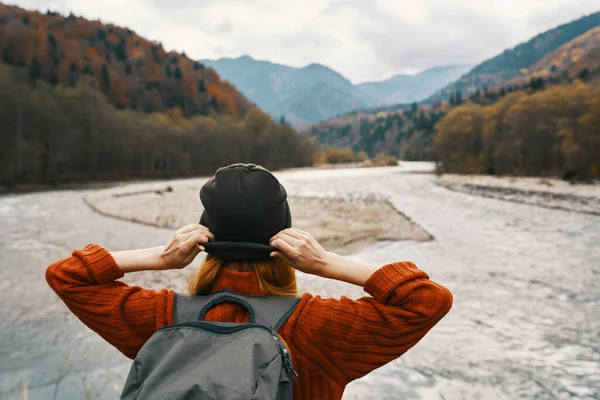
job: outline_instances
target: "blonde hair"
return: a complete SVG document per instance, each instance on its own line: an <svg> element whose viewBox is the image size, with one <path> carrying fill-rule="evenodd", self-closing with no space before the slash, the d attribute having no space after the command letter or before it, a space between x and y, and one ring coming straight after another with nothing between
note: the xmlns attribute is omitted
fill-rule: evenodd
<svg viewBox="0 0 600 400"><path fill-rule="evenodd" d="M279 259L272 258L267 260L255 261L224 261L209 254L197 274L191 278L189 285L189 294L193 296L207 294L210 288L216 280L219 272L221 268L228 268L243 272L255 272L258 278L260 289L263 295L292 296L297 296L298 292L296 282L295 269Z"/></svg>

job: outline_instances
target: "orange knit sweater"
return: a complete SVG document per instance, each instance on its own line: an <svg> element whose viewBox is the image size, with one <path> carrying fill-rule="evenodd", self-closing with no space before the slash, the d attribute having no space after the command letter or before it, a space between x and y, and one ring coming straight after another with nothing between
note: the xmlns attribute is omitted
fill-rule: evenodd
<svg viewBox="0 0 600 400"><path fill-rule="evenodd" d="M345 386L350 382L399 357L418 342L451 308L452 296L447 289L429 280L427 274L408 261L384 266L374 273L365 284L364 289L370 295L357 300L346 298L328 299L304 293L297 308L278 333L289 346L298 376L294 388L294 399L341 399ZM46 277L50 286L81 321L128 357L134 358L142 346L155 331L173 321L174 292L166 289L155 291L127 285L119 280L123 275L108 250L91 243L83 249L74 251L73 256L53 263L47 270ZM258 280L254 272L237 272L222 268L212 291L226 288L248 295L261 295ZM217 306L207 314L206 319L234 322L248 322L247 311L236 304L223 304Z"/></svg>

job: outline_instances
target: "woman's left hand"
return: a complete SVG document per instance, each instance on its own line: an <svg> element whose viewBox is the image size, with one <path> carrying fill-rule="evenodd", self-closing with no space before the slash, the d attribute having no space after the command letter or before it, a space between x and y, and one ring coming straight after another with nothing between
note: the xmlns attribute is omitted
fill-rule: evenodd
<svg viewBox="0 0 600 400"><path fill-rule="evenodd" d="M182 269L191 263L200 252L205 250L201 243L206 243L210 241L214 241L214 236L207 227L197 224L190 224L179 229L169 243L164 248L160 256L161 260L162 269L166 270L171 269Z"/></svg>

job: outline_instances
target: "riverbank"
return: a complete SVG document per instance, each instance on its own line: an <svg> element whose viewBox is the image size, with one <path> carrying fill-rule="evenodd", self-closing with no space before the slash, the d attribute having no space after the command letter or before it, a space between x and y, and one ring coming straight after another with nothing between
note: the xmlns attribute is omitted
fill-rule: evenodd
<svg viewBox="0 0 600 400"><path fill-rule="evenodd" d="M320 197L303 194L292 185L288 187L290 208L292 213L294 227L308 231L328 250L344 254L352 253L379 241L400 241L404 240L429 241L434 238L421 227L395 208L387 198L370 194L357 196L339 194L332 196ZM167 182L141 183L100 190L87 194L84 199L89 206L98 213L124 220L165 228L176 229L186 224L197 223L203 210L199 197L199 191L207 178Z"/></svg>
<svg viewBox="0 0 600 400"><path fill-rule="evenodd" d="M128 180L123 179L119 180L100 180L78 181L78 180L53 183L40 182L36 183L0 184L0 195L20 194L53 191L100 189L121 186L125 184L151 183L159 180L163 182L174 181L184 179L193 179L198 177L133 177ZM320 170L345 169L362 168L377 168L385 166L371 163L368 159L366 162L339 163L334 164L330 163L320 164L304 167L295 167L271 171L275 172L286 172ZM428 165L431 163L413 163L410 163L408 172L413 173L433 173L433 166Z"/></svg>
<svg viewBox="0 0 600 400"><path fill-rule="evenodd" d="M447 174L439 177L435 183L451 190L481 196L544 207L596 215L600 215L600 184L572 184L568 182L556 179L532 177L499 177L480 175L463 175Z"/></svg>

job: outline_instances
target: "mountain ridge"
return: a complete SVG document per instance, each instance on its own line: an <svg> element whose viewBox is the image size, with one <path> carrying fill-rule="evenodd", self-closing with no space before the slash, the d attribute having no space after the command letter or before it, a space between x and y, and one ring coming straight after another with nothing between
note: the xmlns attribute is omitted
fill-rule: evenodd
<svg viewBox="0 0 600 400"><path fill-rule="evenodd" d="M247 54L236 58L227 57L215 60L201 59L200 62L214 69L225 79L231 82L244 94L276 119L283 118L294 125L298 126L317 122L353 111L357 109L372 108L400 102L410 102L423 98L450 81L466 70L470 66L443 66L430 68L415 75L407 75L402 82L398 82L400 74L381 82L370 82L354 84L342 74L327 66L319 63L311 63L301 67L295 67L264 60L257 60ZM395 84L390 94L390 83ZM407 94L407 89L416 92Z"/></svg>
<svg viewBox="0 0 600 400"><path fill-rule="evenodd" d="M488 87L497 85L502 82L519 76L521 69L534 65L546 55L556 50L569 41L600 25L600 11L599 11L568 22L546 31L542 32L510 49L506 49L497 55L478 64L473 69L431 96L424 101L428 103L433 103L449 99L451 95L460 92L464 99L478 90L484 90Z"/></svg>

